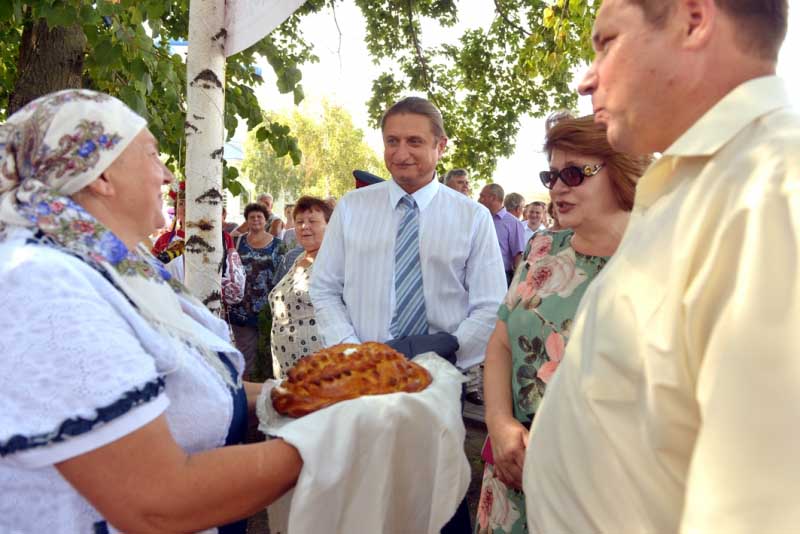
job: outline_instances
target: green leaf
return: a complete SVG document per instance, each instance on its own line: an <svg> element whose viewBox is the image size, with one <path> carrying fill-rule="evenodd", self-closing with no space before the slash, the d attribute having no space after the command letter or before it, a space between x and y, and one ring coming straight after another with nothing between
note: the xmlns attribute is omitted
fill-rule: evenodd
<svg viewBox="0 0 800 534"><path fill-rule="evenodd" d="M93 57L98 66L110 66L119 63L123 53L122 47L116 44L109 46L99 46L94 51Z"/></svg>
<svg viewBox="0 0 800 534"><path fill-rule="evenodd" d="M303 87L299 85L294 88L293 92L294 102L295 105L299 105L304 99L305 97L304 92L302 88Z"/></svg>
<svg viewBox="0 0 800 534"><path fill-rule="evenodd" d="M8 20L12 19L14 15L14 2L10 0L3 0L0 4L0 22L4 23Z"/></svg>
<svg viewBox="0 0 800 534"><path fill-rule="evenodd" d="M121 88L119 96L122 101L126 104L134 111L142 116L147 117L147 107L143 96L131 85L127 85Z"/></svg>

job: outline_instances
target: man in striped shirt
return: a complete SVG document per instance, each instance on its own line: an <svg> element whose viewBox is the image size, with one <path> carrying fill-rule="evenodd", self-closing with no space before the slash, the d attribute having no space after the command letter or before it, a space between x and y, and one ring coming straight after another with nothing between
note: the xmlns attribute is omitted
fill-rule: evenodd
<svg viewBox="0 0 800 534"><path fill-rule="evenodd" d="M326 346L369 341L389 342L396 347L412 337L415 343L405 344L402 350L409 356L428 350L453 351L458 368L465 369L483 361L487 341L494 327L497 310L506 290L503 263L489 210L460 193L441 184L436 178L436 165L444 152L447 141L439 111L427 100L410 96L393 105L383 117L381 126L385 150L384 160L392 179L350 192L340 200L327 228L325 239L315 262L310 291L320 331ZM423 334L399 339L392 332L398 310L395 265L397 234L405 213L403 203L412 196L418 220L418 260L414 264L421 272L425 317ZM470 532L469 515L463 502L456 515L442 532Z"/></svg>

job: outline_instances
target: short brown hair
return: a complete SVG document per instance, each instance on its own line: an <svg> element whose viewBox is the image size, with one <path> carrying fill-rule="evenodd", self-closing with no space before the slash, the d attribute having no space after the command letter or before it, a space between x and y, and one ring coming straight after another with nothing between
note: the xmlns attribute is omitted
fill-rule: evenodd
<svg viewBox="0 0 800 534"><path fill-rule="evenodd" d="M512 192L505 196L504 203L504 207L509 211L519 209L523 207L524 202L524 198L520 193Z"/></svg>
<svg viewBox="0 0 800 534"><path fill-rule="evenodd" d="M786 36L788 28L788 0L715 0L716 5L727 15L739 23L737 37L741 50L752 53L764 59L777 60L780 48ZM663 27L674 6L674 0L629 0L632 4L637 5L643 9L647 21L658 28Z"/></svg>
<svg viewBox="0 0 800 534"><path fill-rule="evenodd" d="M304 196L298 199L292 213L292 218L295 219L298 214L316 209L322 213L326 222L329 222L332 211L331 207L323 200L319 198L310 196Z"/></svg>
<svg viewBox="0 0 800 534"><path fill-rule="evenodd" d="M267 221L269 220L270 216L269 212L265 206L259 203L250 203L245 206L244 212L244 218L247 219L250 213L257 211L262 213Z"/></svg>
<svg viewBox="0 0 800 534"><path fill-rule="evenodd" d="M544 149L550 159L555 148L598 158L604 161L619 207L627 212L632 210L635 193L636 182L653 159L649 156L636 157L615 151L608 142L605 125L594 123L594 115L575 118L565 112L559 112L547 118L546 137Z"/></svg>
<svg viewBox="0 0 800 534"><path fill-rule="evenodd" d="M401 114L415 114L424 116L428 118L431 126L431 130L436 138L446 137L442 116L440 112L431 102L426 99L418 97L407 97L393 104L384 114L381 120L380 125L382 132L387 119L391 116Z"/></svg>

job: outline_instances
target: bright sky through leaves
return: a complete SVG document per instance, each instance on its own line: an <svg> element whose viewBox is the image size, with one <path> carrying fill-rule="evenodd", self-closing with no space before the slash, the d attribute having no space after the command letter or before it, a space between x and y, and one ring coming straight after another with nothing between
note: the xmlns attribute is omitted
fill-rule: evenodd
<svg viewBox="0 0 800 534"><path fill-rule="evenodd" d="M302 23L303 30L313 44L321 62L302 66L303 84L306 96L305 112L321 112L322 98L340 104L352 114L355 125L363 129L369 144L382 156L382 143L380 133L367 125L367 102L371 95L371 82L381 72L371 61L364 44L365 33L362 15L353 2L337 4L336 17L341 33L341 40L330 9L306 17ZM535 197L546 198L546 192L536 177L540 169L547 166L546 157L539 151L543 140L543 120L524 119L516 140L516 152L510 157L499 161L493 178L508 192L521 192L528 202ZM460 22L452 28L440 28L430 25L423 25L424 47L434 46L445 41L454 42L465 29L488 25L494 17L493 4L487 1L477 2L470 1L459 3ZM800 31L800 7L797 0L792 0L788 38L784 45L779 64L779 73L790 85L795 104L800 109ZM285 110L293 107L292 97L278 94L271 69L263 62L266 83L256 90L262 105L265 109ZM591 113L591 104L588 98L580 98L579 112ZM582 74L582 70L576 74L576 80Z"/></svg>

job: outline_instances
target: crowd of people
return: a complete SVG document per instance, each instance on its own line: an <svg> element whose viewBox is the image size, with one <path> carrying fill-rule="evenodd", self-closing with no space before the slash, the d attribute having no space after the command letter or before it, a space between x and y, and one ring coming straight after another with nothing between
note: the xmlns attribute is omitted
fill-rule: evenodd
<svg viewBox="0 0 800 534"><path fill-rule="evenodd" d="M432 350L466 374L482 378L487 430L479 510L473 519L462 501L442 533L788 532L800 521L793 499L800 486L794 407L800 402L798 376L800 273L800 122L774 69L787 26L787 0L604 0L598 11L592 36L596 57L578 90L592 97L594 113L585 117L559 112L548 119L543 148L550 165L537 173L550 198L531 202L490 182L474 201L467 169L436 173L449 141L442 115L431 101L406 97L387 108L380 123L388 180L374 179L339 199L302 196L276 215L268 193L244 208L242 225L223 223L222 319L209 312L183 285L184 191L158 157L157 142L143 119L114 97L87 90L67 90L42 97L11 116L0 128L0 287L3 291L0 372L0 530L16 532L244 532L244 520L292 488L304 465L298 450L279 439L243 444L265 375L281 379L298 360L321 348L341 343L384 342L410 358ZM162 187L171 188L175 219L167 225L161 210Z"/></svg>

